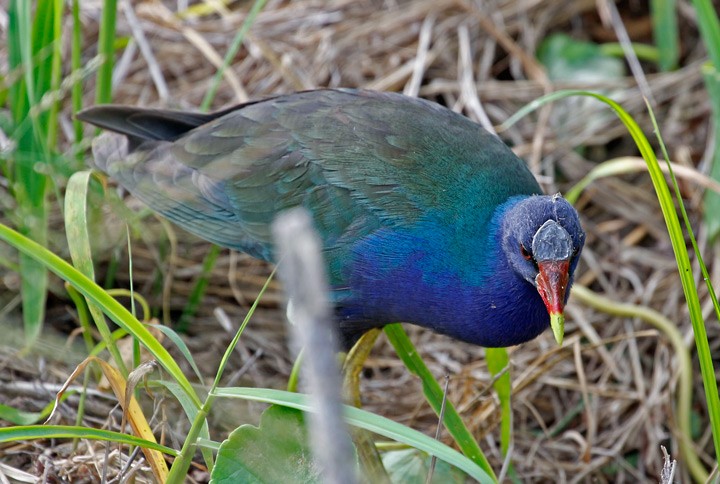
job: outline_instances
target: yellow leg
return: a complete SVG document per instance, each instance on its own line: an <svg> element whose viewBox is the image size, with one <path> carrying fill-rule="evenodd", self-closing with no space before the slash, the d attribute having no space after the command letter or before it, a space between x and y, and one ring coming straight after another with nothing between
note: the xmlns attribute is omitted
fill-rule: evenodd
<svg viewBox="0 0 720 484"><path fill-rule="evenodd" d="M360 376L363 366L371 351L381 331L376 328L365 333L353 347L347 355L342 367L343 381L343 394L346 402L357 407L361 407L360 392ZM380 483L391 483L383 464L382 460L376 447L371 432L356 428L351 431L353 441L357 450L360 463L365 482Z"/></svg>
<svg viewBox="0 0 720 484"><path fill-rule="evenodd" d="M361 407L360 392L359 388L360 384L360 377L364 364L368 357L381 331L379 328L375 328L363 334L360 338L348 353L342 366L343 382L343 394L346 402L357 407Z"/></svg>

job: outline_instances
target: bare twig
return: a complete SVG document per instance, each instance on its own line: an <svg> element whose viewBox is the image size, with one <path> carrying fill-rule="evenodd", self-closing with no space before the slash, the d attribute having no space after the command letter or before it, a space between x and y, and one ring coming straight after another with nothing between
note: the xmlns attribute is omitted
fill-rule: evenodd
<svg viewBox="0 0 720 484"><path fill-rule="evenodd" d="M661 446L661 450L663 455L663 467L661 473L661 484L673 484L674 480L674 476L677 462L669 455L665 446Z"/></svg>
<svg viewBox="0 0 720 484"><path fill-rule="evenodd" d="M284 282L289 301L288 306L288 317L294 325L294 339L298 347L305 348L305 371L301 373L305 387L311 398L313 411L310 415L310 433L315 456L321 466L325 483L354 483L356 479L349 434L342 418L341 378L336 361L338 346L334 331L330 306L327 297L329 292L319 238L313 228L310 216L304 209L298 208L280 214L272 225L279 260L278 271Z"/></svg>

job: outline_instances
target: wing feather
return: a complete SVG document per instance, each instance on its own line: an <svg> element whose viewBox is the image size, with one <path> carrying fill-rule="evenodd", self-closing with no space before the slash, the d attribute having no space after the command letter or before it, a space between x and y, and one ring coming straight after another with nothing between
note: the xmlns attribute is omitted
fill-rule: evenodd
<svg viewBox="0 0 720 484"><path fill-rule="evenodd" d="M491 217L491 209L517 194L539 193L539 187L523 162L512 155L504 144L469 120L435 104L390 93L347 90L321 90L291 94L243 105L216 115L199 115L197 126L178 136L177 127L196 118L141 110L142 127L132 126L131 136L139 136L164 120L172 120L171 139L160 139L152 133L142 140L134 139L124 152L96 148L96 163L143 201L186 229L212 241L271 261L273 257L269 225L279 211L301 205L311 211L323 239L333 278L340 280L341 261L348 257L354 242L384 226L410 225L432 213L459 224L469 211L474 217L466 223L481 224ZM116 116L104 126L123 132L121 120ZM505 165L499 179L497 163L501 160ZM474 214L468 204L478 205Z"/></svg>

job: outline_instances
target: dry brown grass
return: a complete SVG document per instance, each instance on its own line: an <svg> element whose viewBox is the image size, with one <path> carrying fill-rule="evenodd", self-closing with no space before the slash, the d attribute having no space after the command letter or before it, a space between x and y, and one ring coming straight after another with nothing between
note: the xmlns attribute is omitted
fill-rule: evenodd
<svg viewBox="0 0 720 484"><path fill-rule="evenodd" d="M550 90L568 87L607 91L631 113L649 135L652 131L638 84L633 77L600 84L550 83L533 56L539 42L551 32L566 31L580 38L612 39L613 28L602 23L595 0L526 1L416 0L268 1L224 78L214 104L215 108L267 95L326 86L352 86L399 91L436 100L476 120L498 125L524 105ZM511 349L514 426L513 462L522 482L626 482L657 481L663 466L661 443L678 458L675 400L678 364L666 337L641 322L613 317L570 301L566 344L558 349L549 331L533 342ZM588 237L577 282L616 300L649 306L676 322L691 347L692 333L665 226L647 174L634 174L592 183L577 203ZM180 19L175 13L176 1L133 2L135 32L124 14L119 14L118 33L134 37L118 59L116 103L194 108L200 104L220 59L245 17L249 2L233 2L218 11ZM549 192L566 190L600 161L636 153L620 123L603 108L574 101L529 116L501 135L528 161ZM708 143L709 107L698 68L704 55L688 1L680 1L684 53L680 70L659 74L644 64L659 123L674 162L702 170ZM497 470L502 464L498 441L498 409L481 349L424 331L412 330L412 337L436 376L450 374L450 395ZM237 327L268 273L268 267L243 255L224 252L215 268L209 289L187 341L204 374L211 376L232 333L222 329L214 312L221 309ZM152 289L161 271L166 287L164 304L178 314L190 292L208 247L178 230L178 250L168 255L157 248L167 247L165 229L149 218L144 223L154 229L133 248L135 289L162 307L162 292ZM283 387L290 369L278 286L274 284L242 339L231 371L233 380L257 386ZM423 399L418 381L408 374L387 343L380 343L368 363L362 390L365 408L433 434L437 419ZM687 179L681 187L713 278L717 285L718 252L707 242L700 220L701 186ZM698 370L693 401L699 418L698 453L708 466L712 463L712 445ZM618 5L633 40L649 41L648 14L641 2ZM93 56L100 16L100 1L81 1L87 60ZM35 369L3 368L3 374L26 380L62 379L62 373ZM256 407L216 415L219 428L232 428ZM66 303L55 302L49 316L67 320ZM707 325L713 352L720 346L718 325ZM87 82L86 105L94 100L93 83ZM705 315L713 313L707 297L703 296ZM119 271L120 284L128 283L124 269ZM153 56L142 54L142 42ZM681 464L679 475L688 480Z"/></svg>

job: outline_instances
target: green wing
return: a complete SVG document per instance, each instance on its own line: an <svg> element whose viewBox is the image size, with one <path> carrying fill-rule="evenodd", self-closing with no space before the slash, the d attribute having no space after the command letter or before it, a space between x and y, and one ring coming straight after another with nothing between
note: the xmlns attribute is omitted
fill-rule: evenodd
<svg viewBox="0 0 720 484"><path fill-rule="evenodd" d="M99 139L94 149L97 165L151 207L193 233L221 245L245 251L257 257L272 260L272 242L269 226L278 211L301 205L311 210L332 267L357 241L384 226L411 226L421 218L434 217L460 225L486 223L495 207L512 195L539 193L539 187L526 167L503 143L466 118L430 102L389 93L348 90L320 90L291 94L243 105L212 115L196 115L167 111L136 110L119 114L103 106L81 113L80 118L128 135L130 141L123 154L117 140Z"/></svg>

